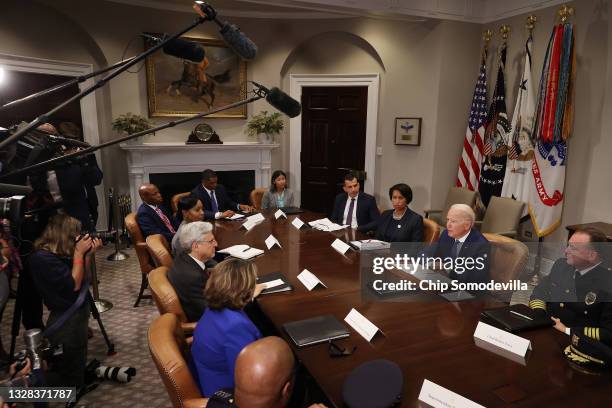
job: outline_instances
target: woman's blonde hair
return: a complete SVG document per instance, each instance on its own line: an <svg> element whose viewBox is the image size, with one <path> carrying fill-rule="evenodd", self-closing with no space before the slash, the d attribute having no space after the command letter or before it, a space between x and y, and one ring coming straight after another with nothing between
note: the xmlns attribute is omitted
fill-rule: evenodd
<svg viewBox="0 0 612 408"><path fill-rule="evenodd" d="M235 258L229 258L216 265L208 279L204 292L204 296L208 307L213 310L220 310L226 308L237 310L241 309L252 300L256 284L257 274L256 266L252 262Z"/></svg>
<svg viewBox="0 0 612 408"><path fill-rule="evenodd" d="M75 240L81 231L81 222L74 218L64 214L59 214L50 218L48 223L41 236L35 241L34 245L37 250L45 250L62 257L72 257L75 249Z"/></svg>

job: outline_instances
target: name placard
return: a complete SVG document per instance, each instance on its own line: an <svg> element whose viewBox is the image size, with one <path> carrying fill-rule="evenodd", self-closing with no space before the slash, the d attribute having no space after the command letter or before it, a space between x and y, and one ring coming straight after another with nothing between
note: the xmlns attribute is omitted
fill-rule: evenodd
<svg viewBox="0 0 612 408"><path fill-rule="evenodd" d="M276 211L274 215L275 217L275 219L283 218L287 219L287 215L281 210L280 209Z"/></svg>
<svg viewBox="0 0 612 408"><path fill-rule="evenodd" d="M353 308L345 318L344 320L357 332L369 342L373 339L378 332L380 332L380 329L364 316L355 309Z"/></svg>
<svg viewBox="0 0 612 408"><path fill-rule="evenodd" d="M335 239L331 245L331 247L335 249L338 252L343 255L350 249L350 246L346 243L339 239Z"/></svg>
<svg viewBox="0 0 612 408"><path fill-rule="evenodd" d="M527 355L528 351L532 349L530 340L526 339L483 322L479 322L474 333L475 342L478 346L523 364Z"/></svg>
<svg viewBox="0 0 612 408"><path fill-rule="evenodd" d="M304 224L304 222L300 219L297 216L291 223L295 228L300 229Z"/></svg>
<svg viewBox="0 0 612 408"><path fill-rule="evenodd" d="M254 215L248 217L247 220L251 220L252 222L257 223L261 222L265 220L265 217L260 213L258 213Z"/></svg>
<svg viewBox="0 0 612 408"><path fill-rule="evenodd" d="M425 378L419 396L419 401L423 402L427 406L435 408L485 408L485 407L434 383L426 379Z"/></svg>
<svg viewBox="0 0 612 408"><path fill-rule="evenodd" d="M297 277L300 282L306 287L308 291L310 291L319 285L324 286L322 287L327 287L323 282L318 279L315 275L306 269L304 269Z"/></svg>
<svg viewBox="0 0 612 408"><path fill-rule="evenodd" d="M271 234L267 237L269 238L266 238L265 243L268 249L270 249L276 245L280 248L282 248L278 239Z"/></svg>

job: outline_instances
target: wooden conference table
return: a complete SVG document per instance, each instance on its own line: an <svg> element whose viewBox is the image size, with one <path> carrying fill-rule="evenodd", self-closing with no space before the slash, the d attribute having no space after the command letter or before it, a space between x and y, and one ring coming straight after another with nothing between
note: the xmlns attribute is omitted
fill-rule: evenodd
<svg viewBox="0 0 612 408"><path fill-rule="evenodd" d="M293 286L294 291L261 296L256 302L285 339L331 401L337 406L342 406L341 394L343 382L352 369L367 361L383 358L399 363L403 371L404 386L401 407L419 407L418 397L424 378L487 407L543 407L612 406L612 376L610 372L595 374L585 373L571 367L561 352L569 343L569 336L550 328L526 332L520 335L531 340L533 350L524 366L474 345L473 335L481 310L496 305L490 302L402 301L390 302L362 300L359 269L360 255L352 250L344 257L329 246L337 237L345 241L366 237L357 232L344 230L333 233L307 229L298 230L290 223L296 216L275 220L272 213L264 213L266 220L248 232L238 222L216 221L214 233L220 249L237 244L247 244L267 251L255 260L260 275L281 271ZM379 335L370 343L350 328L350 338L336 342L343 347L358 346L351 356L336 358L329 357L326 343L297 349L281 328L284 323L329 314L343 322L351 308L355 308L383 331L384 335ZM311 271L327 286L308 292L296 277L304 269ZM267 250L264 241L272 233L281 243L282 249ZM298 216L305 222L317 219L322 215L307 212Z"/></svg>

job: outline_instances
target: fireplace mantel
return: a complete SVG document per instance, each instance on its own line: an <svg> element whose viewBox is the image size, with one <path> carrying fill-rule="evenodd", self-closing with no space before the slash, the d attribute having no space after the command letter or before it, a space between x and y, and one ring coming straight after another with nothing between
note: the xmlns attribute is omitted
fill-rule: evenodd
<svg viewBox="0 0 612 408"><path fill-rule="evenodd" d="M119 146L128 153L128 167L130 192L134 209L141 203L138 193L139 186L149 181L149 175L155 173L173 173L198 172L208 168L216 171L255 170L255 187L263 187L269 185L271 173L271 153L273 149L278 148L280 144L267 144L243 142L233 142L235 143L208 144L160 143L123 144Z"/></svg>

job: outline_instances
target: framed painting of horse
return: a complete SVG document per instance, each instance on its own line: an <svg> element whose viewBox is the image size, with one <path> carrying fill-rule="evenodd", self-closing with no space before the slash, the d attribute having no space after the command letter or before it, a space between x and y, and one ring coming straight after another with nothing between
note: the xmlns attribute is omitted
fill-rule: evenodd
<svg viewBox="0 0 612 408"><path fill-rule="evenodd" d="M220 40L185 37L180 38L199 44L205 51L205 57L202 62L197 63L167 55L160 51L154 53L146 59L148 104L150 117L182 117L212 110L245 99L246 93L246 63ZM210 115L209 118L246 118L246 105ZM145 48L152 47L151 40L145 40ZM158 34L149 34L156 37L163 37Z"/></svg>

